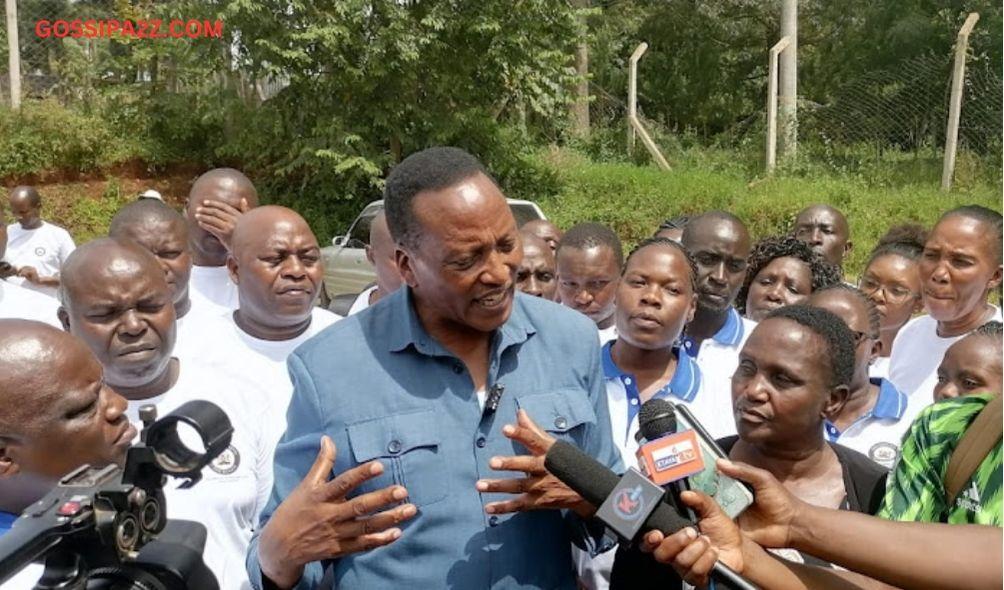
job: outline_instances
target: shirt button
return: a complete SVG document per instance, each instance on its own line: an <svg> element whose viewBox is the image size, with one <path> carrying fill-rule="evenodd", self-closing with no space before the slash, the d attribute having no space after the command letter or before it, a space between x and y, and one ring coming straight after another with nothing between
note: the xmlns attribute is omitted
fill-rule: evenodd
<svg viewBox="0 0 1004 590"><path fill-rule="evenodd" d="M388 445L387 449L390 454L396 454L400 452L402 447L401 442L397 440L392 440Z"/></svg>
<svg viewBox="0 0 1004 590"><path fill-rule="evenodd" d="M460 375L463 371L463 366L459 363L455 363L452 365L452 369L454 373Z"/></svg>
<svg viewBox="0 0 1004 590"><path fill-rule="evenodd" d="M631 405L638 405L639 400L636 398L632 398L630 401Z"/></svg>
<svg viewBox="0 0 1004 590"><path fill-rule="evenodd" d="M484 448L486 445L486 441L485 437L481 436L476 439L476 446L479 448Z"/></svg>
<svg viewBox="0 0 1004 590"><path fill-rule="evenodd" d="M555 419L554 424L556 428L563 429L567 428L567 421L564 417L560 416Z"/></svg>
<svg viewBox="0 0 1004 590"><path fill-rule="evenodd" d="M489 525L493 527L497 526L499 520L498 517L493 515L489 519Z"/></svg>
<svg viewBox="0 0 1004 590"><path fill-rule="evenodd" d="M632 381L631 378L627 377L625 379L624 377L624 382L626 385L630 385Z"/></svg>

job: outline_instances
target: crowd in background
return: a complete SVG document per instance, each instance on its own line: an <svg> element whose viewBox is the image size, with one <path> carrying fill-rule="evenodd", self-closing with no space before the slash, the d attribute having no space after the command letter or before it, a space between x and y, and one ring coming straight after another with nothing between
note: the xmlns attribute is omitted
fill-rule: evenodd
<svg viewBox="0 0 1004 590"><path fill-rule="evenodd" d="M636 463L639 407L660 397L687 407L731 460L770 472L790 494L807 504L908 521L1002 526L1000 434L958 484L946 480L948 464L970 425L1002 392L1001 324L1002 238L1002 213L974 205L951 209L930 228L894 221L877 245L853 242L853 221L826 203L803 208L786 235L752 236L743 220L723 210L668 220L627 253L613 229L589 220L564 229L541 219L518 228L489 175L460 150L432 149L407 159L387 178L386 207L371 224L367 254L377 281L359 294L346 319L317 305L324 275L320 244L304 219L292 209L260 204L252 181L234 169L212 169L195 180L181 213L149 193L120 209L105 236L75 247L67 231L41 218L41 194L28 185L11 189L0 225L0 535L63 474L80 465L120 462L142 427L138 408L153 403L161 416L191 399L208 399L225 410L235 428L232 442L191 489L166 488L169 517L203 522L208 530L205 560L224 588L317 586L328 569L342 587L395 587L395 581L433 580L430 587L638 588L685 584L679 574L629 543L615 548L574 501L532 488L550 479L518 457L495 460L533 446L531 433L570 440L617 471ZM855 282L847 282L842 266L851 248L870 248L866 265ZM580 536L543 519L548 506L579 516ZM828 561L790 547L773 550L788 561L830 568ZM31 587L41 571L34 565L2 588ZM495 480L483 469L525 473L523 479ZM512 551L533 551L537 557L516 567ZM486 414L493 403L517 435ZM519 535L533 535L534 548L513 549ZM330 512L295 515L306 504ZM471 432L450 431L453 417ZM315 528L326 518L343 528ZM453 512L474 514L461 526Z"/></svg>

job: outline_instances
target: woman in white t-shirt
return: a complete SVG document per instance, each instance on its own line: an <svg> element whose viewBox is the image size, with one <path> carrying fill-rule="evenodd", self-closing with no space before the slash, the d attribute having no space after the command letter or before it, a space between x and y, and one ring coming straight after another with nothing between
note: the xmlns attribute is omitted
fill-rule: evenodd
<svg viewBox="0 0 1004 590"><path fill-rule="evenodd" d="M948 348L956 341L988 321L1001 318L1001 310L988 303L988 294L1001 286L1002 274L1002 214L975 204L954 209L944 214L928 236L919 265L923 301L927 314L911 320L900 332L894 343L890 361L890 378L903 391L910 395L911 415L933 402L932 393L937 382L937 368Z"/></svg>
<svg viewBox="0 0 1004 590"><path fill-rule="evenodd" d="M892 228L881 238L871 254L859 282L859 288L875 305L880 317L880 351L870 367L870 378L885 379L889 374L889 361L895 337L911 318L923 309L920 277L918 265L926 240L927 232L921 225L907 224Z"/></svg>

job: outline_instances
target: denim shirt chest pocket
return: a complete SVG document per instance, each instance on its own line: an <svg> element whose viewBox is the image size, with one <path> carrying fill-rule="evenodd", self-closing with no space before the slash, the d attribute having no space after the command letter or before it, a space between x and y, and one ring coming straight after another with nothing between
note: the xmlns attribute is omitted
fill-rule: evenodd
<svg viewBox="0 0 1004 590"><path fill-rule="evenodd" d="M359 494L375 491L394 484L404 486L409 494L408 501L419 507L429 505L444 499L448 493L447 479L443 473L443 458L441 454L441 440L435 413L431 410L420 410L390 415L347 425L347 432L355 463L360 464L377 459L384 465L384 473L380 476L367 481L355 490Z"/></svg>
<svg viewBox="0 0 1004 590"><path fill-rule="evenodd" d="M565 388L546 393L521 396L516 399L518 407L527 411L532 420L540 427L560 439L579 445L586 425L595 425L597 420L596 413L585 391L573 388Z"/></svg>

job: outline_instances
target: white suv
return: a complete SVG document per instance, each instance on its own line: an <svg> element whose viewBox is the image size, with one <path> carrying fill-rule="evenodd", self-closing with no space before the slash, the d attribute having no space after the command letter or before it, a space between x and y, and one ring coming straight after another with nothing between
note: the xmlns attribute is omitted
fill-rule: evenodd
<svg viewBox="0 0 1004 590"><path fill-rule="evenodd" d="M379 200L369 203L354 221L346 234L337 236L332 239L332 245L322 248L322 256L324 263L324 286L328 297L333 301L346 298L340 296L359 293L376 280L375 272L366 258L365 248L369 240L370 224L377 213L383 209L383 200ZM507 199L518 227L529 221L546 218L539 206L531 201Z"/></svg>

